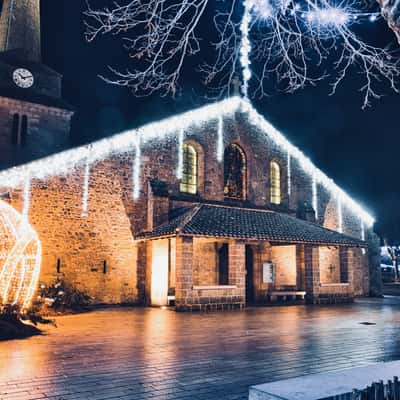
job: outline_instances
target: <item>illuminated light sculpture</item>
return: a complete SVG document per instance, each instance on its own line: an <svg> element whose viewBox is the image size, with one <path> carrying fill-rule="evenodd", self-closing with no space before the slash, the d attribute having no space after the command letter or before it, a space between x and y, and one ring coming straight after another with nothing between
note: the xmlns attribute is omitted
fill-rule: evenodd
<svg viewBox="0 0 400 400"><path fill-rule="evenodd" d="M231 98L156 122L148 124L138 129L130 130L95 142L89 146L83 146L62 152L46 158L0 172L0 188L16 188L24 185L28 176L30 181L47 179L46 177L70 174L77 168L84 168L87 162L92 163L103 160L109 156L134 152L133 169L133 197L136 201L140 197L141 183L141 146L161 138L180 135L185 131L202 125L211 121L215 121L215 129L217 130L220 119L233 117L236 112L244 112L248 121L259 133L270 139L290 156L291 161L296 160L304 171L335 198L340 199L341 208L346 207L363 221L366 227L371 227L375 219L341 189L319 169L296 147L289 142L280 132L252 107L250 102L239 97L231 97Z"/></svg>
<svg viewBox="0 0 400 400"><path fill-rule="evenodd" d="M20 306L24 310L28 309L30 305L35 291L37 287L40 271L41 257L41 244L37 234L28 222L26 217L20 214L11 206L5 202L0 200L0 302L3 304L11 304Z"/></svg>

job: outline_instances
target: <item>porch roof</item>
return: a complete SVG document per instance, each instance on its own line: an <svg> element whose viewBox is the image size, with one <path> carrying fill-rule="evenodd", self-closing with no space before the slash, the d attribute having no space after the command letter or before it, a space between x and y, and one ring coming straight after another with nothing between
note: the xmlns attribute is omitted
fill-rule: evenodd
<svg viewBox="0 0 400 400"><path fill-rule="evenodd" d="M266 240L272 242L302 243L351 246L356 247L367 247L366 242L322 227L316 224L299 219L289 215L271 211L204 204L200 204L187 210L177 217L149 232L143 232L137 235L135 239L155 238L180 235L225 238Z"/></svg>

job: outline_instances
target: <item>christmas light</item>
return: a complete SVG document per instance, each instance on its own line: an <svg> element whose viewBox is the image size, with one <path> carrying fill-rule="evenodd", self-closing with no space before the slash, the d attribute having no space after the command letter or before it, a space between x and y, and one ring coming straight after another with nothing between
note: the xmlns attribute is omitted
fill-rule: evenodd
<svg viewBox="0 0 400 400"><path fill-rule="evenodd" d="M246 114L249 122L261 134L269 138L292 158L297 160L299 164L310 177L315 177L316 183L326 189L332 196L341 198L341 204L358 216L368 228L373 224L374 219L310 161L300 150L291 144L288 140L251 106L250 102L237 97L233 97L226 100L194 110L157 122L146 125L141 128L132 130L95 142L90 146L85 146L66 151L37 161L0 172L0 188L15 188L24 184L28 175L30 179L43 180L50 176L63 175L73 173L76 168L84 168L88 160L92 163L106 158L112 155L126 154L133 150L135 152L133 164L133 196L135 200L140 197L141 148L142 144L170 136L179 136L183 130L195 129L210 121L215 121L216 131L222 118L228 118L233 116L235 112L240 111Z"/></svg>
<svg viewBox="0 0 400 400"><path fill-rule="evenodd" d="M288 190L288 194L289 200L290 202L291 190L291 157L289 152L287 155L287 174L288 184L287 186Z"/></svg>
<svg viewBox="0 0 400 400"><path fill-rule="evenodd" d="M328 25L339 27L348 23L350 19L348 14L342 9L333 7L326 8L317 8L307 13L307 18L309 22L314 23L321 25Z"/></svg>
<svg viewBox="0 0 400 400"><path fill-rule="evenodd" d="M248 99L248 95L249 83L252 75L250 67L251 62L250 61L251 44L249 36L251 16L252 0L244 0L243 4L244 8L244 14L240 25L241 37L240 56L240 60L242 71L242 76L243 80L242 87L242 93L245 99Z"/></svg>
<svg viewBox="0 0 400 400"><path fill-rule="evenodd" d="M29 217L30 201L31 192L30 194L31 183L31 179L29 174L26 175L24 186L23 205L23 211L22 213L24 218L28 221Z"/></svg>
<svg viewBox="0 0 400 400"><path fill-rule="evenodd" d="M140 140L141 138L138 134L135 138L135 155L133 169L133 196L134 200L137 200L140 196L140 181L141 159L141 144L140 146L141 141Z"/></svg>
<svg viewBox="0 0 400 400"><path fill-rule="evenodd" d="M90 170L90 165L88 160L86 160L84 174L83 188L82 201L82 217L87 217L88 215L88 210L89 190Z"/></svg>
<svg viewBox="0 0 400 400"><path fill-rule="evenodd" d="M218 120L218 124L217 143L217 160L222 163L224 151L224 145L223 126L223 117L221 116L219 116Z"/></svg>
<svg viewBox="0 0 400 400"><path fill-rule="evenodd" d="M178 141L178 162L177 173L176 175L179 180L183 179L182 178L183 172L183 163L184 143L184 131L182 128L179 132Z"/></svg>
<svg viewBox="0 0 400 400"><path fill-rule="evenodd" d="M343 233L343 217L342 202L340 197L339 196L337 201L338 217L338 231L341 233Z"/></svg>
<svg viewBox="0 0 400 400"><path fill-rule="evenodd" d="M0 302L4 304L17 304L24 309L29 308L34 293L36 289L40 271L41 255L41 245L38 237L36 233L28 222L26 216L18 213L15 209L5 202L0 200Z"/></svg>
<svg viewBox="0 0 400 400"><path fill-rule="evenodd" d="M318 222L318 199L317 186L317 182L315 174L313 174L312 179L312 202L313 208L315 212L315 217Z"/></svg>
<svg viewBox="0 0 400 400"><path fill-rule="evenodd" d="M89 4L86 13L86 37L89 42L108 33L118 37L132 33L133 40L129 40L127 49L130 55L141 61L125 72L110 68L114 76L102 78L107 82L131 88L137 96L159 93L175 95L181 75L189 57L207 55L208 64L200 68L208 88L216 91L222 96L229 94L239 69L242 77L242 93L245 98L270 96L272 86L289 94L325 79L330 81L333 94L344 78L355 66L363 79L360 90L363 94L363 108L367 107L372 99L380 97L378 91L383 80L397 93L400 74L397 52L393 53L390 46L377 47L368 35L361 35L352 25L371 21L375 22L380 14L377 2L312 0L299 2L295 0L239 0L234 2L205 0L130 0L121 4L115 2L110 6L94 10ZM219 37L214 42L215 57L210 59L210 43L207 37L201 37L202 27L212 23ZM392 28L398 32L393 12L397 5L392 2L380 1L383 13ZM253 74L250 68L252 60L256 69ZM277 85L271 85L271 81L277 81ZM172 9L175 18L170 18ZM251 77L254 83L249 87Z"/></svg>

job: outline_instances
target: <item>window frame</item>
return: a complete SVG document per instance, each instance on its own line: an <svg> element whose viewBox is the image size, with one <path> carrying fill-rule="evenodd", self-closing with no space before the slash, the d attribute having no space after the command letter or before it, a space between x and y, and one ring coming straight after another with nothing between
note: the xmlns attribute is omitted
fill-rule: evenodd
<svg viewBox="0 0 400 400"><path fill-rule="evenodd" d="M276 160L272 160L270 163L270 203L276 205L280 205L282 202L282 181L281 166Z"/></svg>
<svg viewBox="0 0 400 400"><path fill-rule="evenodd" d="M237 143L231 143L224 149L224 158L223 163L224 161L223 175L224 173L223 180L223 189L225 198L231 200L246 201L247 197L247 159L246 154L242 147ZM242 192L240 196L234 196L230 195L227 191L226 168L226 164L227 164L226 160L227 152L231 148L235 148L241 156L242 162L242 169L241 173L242 183Z"/></svg>
<svg viewBox="0 0 400 400"><path fill-rule="evenodd" d="M182 193L190 195L194 195L198 194L199 180L199 152L193 144L189 142L185 142L183 145L182 153L182 177L180 180L179 187L180 193ZM189 161L189 156L190 152L194 160ZM189 163L190 165L190 172L189 169Z"/></svg>

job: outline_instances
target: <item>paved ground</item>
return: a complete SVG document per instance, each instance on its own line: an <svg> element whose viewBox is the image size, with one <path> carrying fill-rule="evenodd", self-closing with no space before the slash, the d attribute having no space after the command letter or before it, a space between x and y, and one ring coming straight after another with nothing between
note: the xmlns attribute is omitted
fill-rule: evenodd
<svg viewBox="0 0 400 400"><path fill-rule="evenodd" d="M0 400L31 400L35 399L68 400L123 400L146 399L227 400L246 399L249 385L323 371L341 369L378 361L400 359L400 299L389 298L384 300L359 301L354 305L318 307L295 306L291 307L255 308L246 311L210 314L182 314L160 309L114 309L58 318L58 328L50 328L48 336L0 343ZM359 322L369 322L377 325L363 325Z"/></svg>
<svg viewBox="0 0 400 400"><path fill-rule="evenodd" d="M400 282L395 282L397 283L387 283L383 285L383 291L384 295L399 296L400 296Z"/></svg>

